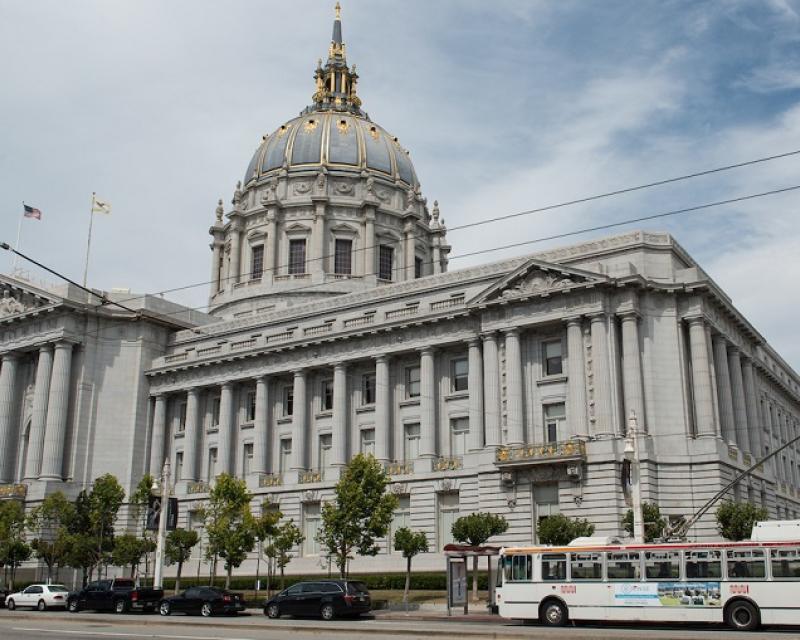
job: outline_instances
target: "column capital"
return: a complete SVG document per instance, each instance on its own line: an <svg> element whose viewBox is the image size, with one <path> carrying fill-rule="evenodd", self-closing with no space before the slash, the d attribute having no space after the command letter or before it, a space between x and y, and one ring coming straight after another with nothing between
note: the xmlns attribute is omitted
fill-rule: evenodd
<svg viewBox="0 0 800 640"><path fill-rule="evenodd" d="M347 370L348 364L345 362L336 362L334 365L334 372L339 371L343 372Z"/></svg>
<svg viewBox="0 0 800 640"><path fill-rule="evenodd" d="M292 372L295 379L300 378L305 378L307 375L308 369L306 368L299 368L301 369L297 369Z"/></svg>
<svg viewBox="0 0 800 640"><path fill-rule="evenodd" d="M266 382L269 380L269 376L266 374L260 374L262 375L257 375L252 379L256 381L256 383L261 383Z"/></svg>
<svg viewBox="0 0 800 640"><path fill-rule="evenodd" d="M192 395L196 396L199 395L202 390L201 387L197 386L193 386L185 389L186 393L187 393L187 397Z"/></svg>
<svg viewBox="0 0 800 640"><path fill-rule="evenodd" d="M152 392L149 394L151 398L158 400L158 399L162 399L166 398L168 394L166 392L160 391L155 391L157 392Z"/></svg>
<svg viewBox="0 0 800 640"><path fill-rule="evenodd" d="M701 325L705 326L706 322L706 318L701 315L693 315L695 316L685 317L682 319L687 322L690 326L694 326Z"/></svg>
<svg viewBox="0 0 800 640"><path fill-rule="evenodd" d="M728 346L728 351L730 355L732 355L739 356L741 352L738 346L734 344L730 343Z"/></svg>
<svg viewBox="0 0 800 640"><path fill-rule="evenodd" d="M469 347L480 347L481 343L481 339L480 336L474 336L469 338L465 341Z"/></svg>
<svg viewBox="0 0 800 640"><path fill-rule="evenodd" d="M587 315L591 323L603 322L607 322L608 315L605 310L596 311L588 314Z"/></svg>
<svg viewBox="0 0 800 640"><path fill-rule="evenodd" d="M21 357L21 353L14 351L10 351L2 354L2 361L16 361Z"/></svg>
<svg viewBox="0 0 800 640"><path fill-rule="evenodd" d="M223 391L228 390L232 390L236 382L232 381L224 381L220 386Z"/></svg>
<svg viewBox="0 0 800 640"><path fill-rule="evenodd" d="M422 355L432 355L436 352L436 348L435 347L425 346L427 347L423 347L417 348L417 351Z"/></svg>
<svg viewBox="0 0 800 640"><path fill-rule="evenodd" d="M520 328L518 327L511 327L506 329L505 330L504 328L503 333L506 337L511 336L517 336L517 338L520 334Z"/></svg>
<svg viewBox="0 0 800 640"><path fill-rule="evenodd" d="M389 356L385 354L379 354L381 355L374 356L374 359L377 365L379 363L382 364L387 363L389 360Z"/></svg>
<svg viewBox="0 0 800 640"><path fill-rule="evenodd" d="M634 321L638 322L641 317L641 315L639 311L635 309L628 309L620 311L615 314L624 322Z"/></svg>
<svg viewBox="0 0 800 640"><path fill-rule="evenodd" d="M46 352L51 352L55 349L53 343L46 343L42 345L41 345L39 349L40 354L41 353Z"/></svg>
<svg viewBox="0 0 800 640"><path fill-rule="evenodd" d="M582 326L583 320L583 315L576 315L574 316L570 316L563 319L563 320L567 327L574 326Z"/></svg>
<svg viewBox="0 0 800 640"><path fill-rule="evenodd" d="M495 331L490 331L486 332L482 332L480 335L481 339L485 342L490 341L496 341L497 337L497 335Z"/></svg>

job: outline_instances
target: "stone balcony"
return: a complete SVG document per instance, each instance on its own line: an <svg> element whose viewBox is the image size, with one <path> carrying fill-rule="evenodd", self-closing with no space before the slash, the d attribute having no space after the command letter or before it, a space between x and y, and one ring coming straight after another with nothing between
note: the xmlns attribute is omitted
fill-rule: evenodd
<svg viewBox="0 0 800 640"><path fill-rule="evenodd" d="M193 494L199 494L208 493L210 490L210 483L201 481L199 482L192 482L187 485L186 489L186 493L190 495Z"/></svg>
<svg viewBox="0 0 800 640"><path fill-rule="evenodd" d="M274 487L278 487L283 485L283 479L281 474L261 474L259 477L259 481L258 486L262 488Z"/></svg>
<svg viewBox="0 0 800 640"><path fill-rule="evenodd" d="M453 471L462 469L463 465L463 461L461 457L457 456L453 456L449 457L442 457L436 458L433 462L432 471Z"/></svg>
<svg viewBox="0 0 800 640"><path fill-rule="evenodd" d="M495 455L495 465L501 468L529 466L580 461L584 461L586 457L585 442L576 440L542 444L528 445L503 446L497 449Z"/></svg>
<svg viewBox="0 0 800 640"><path fill-rule="evenodd" d="M384 464L384 470L388 476L413 475L414 469L413 463L409 462L393 462Z"/></svg>
<svg viewBox="0 0 800 640"><path fill-rule="evenodd" d="M298 484L306 484L317 483L322 481L323 475L320 470L309 470L298 473Z"/></svg>

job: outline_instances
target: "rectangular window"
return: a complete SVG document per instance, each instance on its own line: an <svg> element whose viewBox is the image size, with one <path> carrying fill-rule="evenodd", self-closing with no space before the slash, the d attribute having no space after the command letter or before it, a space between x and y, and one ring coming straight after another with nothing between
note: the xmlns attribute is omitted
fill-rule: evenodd
<svg viewBox="0 0 800 640"><path fill-rule="evenodd" d="M771 549L771 565L773 578L778 579L800 579L800 548L791 548L787 549Z"/></svg>
<svg viewBox="0 0 800 640"><path fill-rule="evenodd" d="M385 245L380 245L379 252L378 279L390 281L392 280L393 265L393 255L394 251L393 248Z"/></svg>
<svg viewBox="0 0 800 640"><path fill-rule="evenodd" d="M450 451L452 456L463 456L467 449L467 440L470 428L469 425L469 418L465 417L451 419L450 428Z"/></svg>
<svg viewBox="0 0 800 640"><path fill-rule="evenodd" d="M405 371L406 393L406 398L412 398L419 397L421 388L420 370L420 366L414 366L410 367L407 367Z"/></svg>
<svg viewBox="0 0 800 640"><path fill-rule="evenodd" d="M332 447L332 434L321 434L319 437L318 464L318 469L321 471L325 469L330 463L330 454Z"/></svg>
<svg viewBox="0 0 800 640"><path fill-rule="evenodd" d="M376 378L375 374L366 374L362 376L362 405L367 405L374 404L376 400Z"/></svg>
<svg viewBox="0 0 800 640"><path fill-rule="evenodd" d="M303 533L305 537L303 549L304 556L315 556L319 554L319 543L317 540L317 536L319 529L321 516L320 503L308 503L303 506Z"/></svg>
<svg viewBox="0 0 800 640"><path fill-rule="evenodd" d="M292 446L292 442L291 438L282 438L280 439L279 473L286 473L290 468L291 464Z"/></svg>
<svg viewBox="0 0 800 640"><path fill-rule="evenodd" d="M251 255L251 280L257 280L262 278L263 270L264 246L262 245L252 246Z"/></svg>
<svg viewBox="0 0 800 640"><path fill-rule="evenodd" d="M414 264L414 278L421 278L423 275L423 267L424 263L422 258L418 257L415 257Z"/></svg>
<svg viewBox="0 0 800 640"><path fill-rule="evenodd" d="M175 468L174 479L178 480L182 479L182 475L183 461L184 456L183 452L177 452L175 458Z"/></svg>
<svg viewBox="0 0 800 640"><path fill-rule="evenodd" d="M566 554L543 554L541 562L542 570L542 581L566 581L566 566L567 568Z"/></svg>
<svg viewBox="0 0 800 640"><path fill-rule="evenodd" d="M211 427L218 427L220 421L221 409L221 400L218 395L211 400Z"/></svg>
<svg viewBox="0 0 800 640"><path fill-rule="evenodd" d="M444 546L453 542L452 527L459 514L459 493L442 493L438 495L437 504L438 544L439 550L443 550Z"/></svg>
<svg viewBox="0 0 800 640"><path fill-rule="evenodd" d="M306 239L295 239L289 241L289 254L288 273L294 275L305 273L306 263Z"/></svg>
<svg viewBox="0 0 800 640"><path fill-rule="evenodd" d="M334 267L334 273L338 275L352 275L352 240L336 239L335 242Z"/></svg>
<svg viewBox="0 0 800 640"><path fill-rule="evenodd" d="M467 358L458 358L451 360L450 374L451 378L451 392L458 392L468 390L468 377L469 371Z"/></svg>
<svg viewBox="0 0 800 640"><path fill-rule="evenodd" d="M529 582L533 580L533 558L529 555L513 555L508 558L507 567L507 580L511 582Z"/></svg>
<svg viewBox="0 0 800 640"><path fill-rule="evenodd" d="M293 386L285 386L283 392L283 416L288 417L293 415Z"/></svg>
<svg viewBox="0 0 800 640"><path fill-rule="evenodd" d="M329 411L333 409L333 380L324 380L321 384L321 411Z"/></svg>
<svg viewBox="0 0 800 640"><path fill-rule="evenodd" d="M548 484L534 485L534 527L538 531L538 524L547 517L560 514L558 485L556 483ZM538 543L538 538L534 530L534 541Z"/></svg>
<svg viewBox="0 0 800 640"><path fill-rule="evenodd" d="M246 400L246 422L254 422L256 413L256 391L251 391L247 393Z"/></svg>
<svg viewBox="0 0 800 640"><path fill-rule="evenodd" d="M419 457L420 425L419 423L415 423L411 424L406 424L404 428L404 459L403 461L407 463L412 462Z"/></svg>
<svg viewBox="0 0 800 640"><path fill-rule="evenodd" d="M549 443L554 442L558 442L564 431L566 414L565 413L565 403L556 403L543 406L544 411L545 441Z"/></svg>
<svg viewBox="0 0 800 640"><path fill-rule="evenodd" d="M410 517L410 495L400 495L398 498L398 506L394 512L388 541L390 548L393 548L393 544L394 534L401 528L411 528Z"/></svg>
<svg viewBox="0 0 800 640"><path fill-rule="evenodd" d="M645 575L648 580L678 580L680 577L680 551L648 551L644 553L645 565Z"/></svg>
<svg viewBox="0 0 800 640"><path fill-rule="evenodd" d="M753 549L749 550L727 550L727 565L728 579L764 579L766 576L766 562L764 550L760 549Z"/></svg>
<svg viewBox="0 0 800 640"><path fill-rule="evenodd" d="M607 555L607 575L609 580L615 580L625 581L630 580L637 581L641 579L641 574L640 563L641 557L638 552L609 552Z"/></svg>
<svg viewBox="0 0 800 640"><path fill-rule="evenodd" d="M253 443L246 443L243 445L242 460L242 478L246 478L251 472L254 453L254 447Z"/></svg>
<svg viewBox="0 0 800 640"><path fill-rule="evenodd" d="M206 477L207 482L211 482L215 479L216 475L217 463L218 451L215 447L209 449L208 456L208 463Z"/></svg>
<svg viewBox="0 0 800 640"><path fill-rule="evenodd" d="M544 372L546 376L560 375L563 371L562 358L562 340L543 342L543 350Z"/></svg>
<svg viewBox="0 0 800 640"><path fill-rule="evenodd" d="M702 578L713 578L720 579L722 575L721 551L716 550L685 551L686 575L686 579L691 580Z"/></svg>
<svg viewBox="0 0 800 640"><path fill-rule="evenodd" d="M360 452L365 455L375 455L375 429L362 429L360 433Z"/></svg>
<svg viewBox="0 0 800 640"><path fill-rule="evenodd" d="M570 562L571 580L602 580L602 557L600 553L572 553L570 557Z"/></svg>
<svg viewBox="0 0 800 640"><path fill-rule="evenodd" d="M182 433L185 430L187 417L187 403L188 402L184 401L179 404L178 411L178 425L177 430Z"/></svg>

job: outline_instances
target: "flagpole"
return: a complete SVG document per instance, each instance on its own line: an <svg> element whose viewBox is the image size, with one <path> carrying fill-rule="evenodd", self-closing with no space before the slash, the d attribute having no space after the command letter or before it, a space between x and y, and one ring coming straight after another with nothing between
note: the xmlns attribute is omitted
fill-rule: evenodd
<svg viewBox="0 0 800 640"><path fill-rule="evenodd" d="M20 250L21 234L22 223L24 216L24 210L25 204L22 200L23 208L23 216L20 217L18 224L18 230L15 248L18 252ZM16 273L18 262L18 256L19 255L15 254L12 269L12 276Z"/></svg>
<svg viewBox="0 0 800 640"><path fill-rule="evenodd" d="M92 194L92 203L90 209L90 219L87 242L87 246L85 266L83 281L83 287L86 288L87 286L89 260L91 240L93 217L94 210L95 204L95 198L96 194L94 191Z"/></svg>

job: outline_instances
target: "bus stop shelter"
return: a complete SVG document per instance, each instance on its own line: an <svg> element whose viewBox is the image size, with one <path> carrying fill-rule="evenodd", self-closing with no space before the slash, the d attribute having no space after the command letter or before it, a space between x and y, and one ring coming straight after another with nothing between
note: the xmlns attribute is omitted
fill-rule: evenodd
<svg viewBox="0 0 800 640"><path fill-rule="evenodd" d="M494 611L494 585L492 561L492 557L498 555L501 547L489 546L476 546L456 544L446 544L443 550L446 557L447 597L447 607L448 615L452 615L452 610L463 606L463 612L466 616L469 612L468 605L469 601L468 568L468 559L486 556L488 565L488 586L490 610Z"/></svg>

